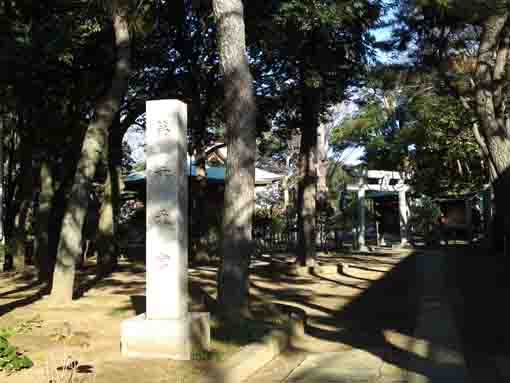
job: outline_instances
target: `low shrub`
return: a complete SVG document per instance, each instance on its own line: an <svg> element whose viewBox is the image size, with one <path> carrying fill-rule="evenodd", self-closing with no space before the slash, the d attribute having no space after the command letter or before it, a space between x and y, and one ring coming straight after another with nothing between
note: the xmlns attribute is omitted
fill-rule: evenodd
<svg viewBox="0 0 510 383"><path fill-rule="evenodd" d="M9 343L8 339L4 336L0 336L0 371L5 371L9 373L23 369L32 367L33 363L30 358L29 358L18 351L17 347L16 347Z"/></svg>

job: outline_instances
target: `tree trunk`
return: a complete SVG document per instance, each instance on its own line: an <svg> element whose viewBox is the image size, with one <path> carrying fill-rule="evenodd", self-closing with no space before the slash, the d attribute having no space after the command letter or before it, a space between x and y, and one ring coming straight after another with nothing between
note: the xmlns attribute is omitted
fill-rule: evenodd
<svg viewBox="0 0 510 383"><path fill-rule="evenodd" d="M483 28L478 55L478 64L476 72L476 113L479 124L480 135L476 137L478 141L482 141L481 148L488 157L494 193L496 208L494 219L494 245L496 250L500 251L504 249L508 250L510 243L510 204L507 197L510 192L510 132L508 128L510 124L509 118L506 114L502 95L503 89L503 79L508 65L510 45L508 41L510 36L509 16L506 12L488 17L483 24Z"/></svg>
<svg viewBox="0 0 510 383"><path fill-rule="evenodd" d="M118 249L116 236L118 224L118 219L120 211L120 196L123 186L121 170L122 156L122 145L123 133L120 127L120 120L118 115L110 130L108 148L104 149L108 151L107 166L107 177L105 182L102 202L99 214L99 219L97 239L98 251L98 257L97 274L102 277L110 273L116 268L118 260Z"/></svg>
<svg viewBox="0 0 510 383"><path fill-rule="evenodd" d="M51 222L51 215L54 195L55 193L53 178L51 167L47 159L42 159L40 166L40 182L39 207L36 220L35 235L36 236L34 252L36 259L38 270L38 278L41 283L50 283L54 264L54 260L51 255L49 239L50 231L52 227Z"/></svg>
<svg viewBox="0 0 510 383"><path fill-rule="evenodd" d="M320 96L320 92L316 89L303 86L303 104L302 108L303 120L299 158L298 206L298 239L297 260L301 266L312 266L315 264L316 252L315 244L316 240L316 199L317 177L316 157L317 151L318 112Z"/></svg>
<svg viewBox="0 0 510 383"><path fill-rule="evenodd" d="M54 195L52 200L49 214L48 237L48 257L51 261L53 266L51 270L52 276L56 260L59 241L63 225L63 220L67 204L66 197L70 194L78 164L78 162L81 157L81 150L86 132L86 128L82 128L77 123L73 131L73 135L70 149L63 157L63 162L59 172L54 169L53 180Z"/></svg>
<svg viewBox="0 0 510 383"><path fill-rule="evenodd" d="M213 7L217 28L220 65L223 76L225 97L224 110L226 125L226 141L228 154L226 168L223 224L222 261L218 276L218 302L229 318L237 318L247 306L249 291L249 270L250 258L253 251L252 234L252 226L254 207L254 187L256 142L255 137L256 108L253 87L253 81L249 68L246 54L243 4L241 0L213 0Z"/></svg>
<svg viewBox="0 0 510 383"><path fill-rule="evenodd" d="M5 193L6 194L4 199L5 203L4 222L4 234L8 245L10 237L12 237L14 229L15 205L14 201L16 186L16 179L14 175L16 162L16 155L18 147L16 136L16 129L12 126L13 122L11 118L11 123L9 135L9 149L7 155L7 173L4 177Z"/></svg>
<svg viewBox="0 0 510 383"><path fill-rule="evenodd" d="M22 140L21 147L21 155L22 157L20 178L21 176L21 184L17 194L18 208L14 219L14 223L12 265L13 269L18 270L23 270L26 264L26 254L27 232L28 224L31 219L30 210L32 209L34 197L33 190L33 166L32 162L33 144L31 135L27 134Z"/></svg>
<svg viewBox="0 0 510 383"><path fill-rule="evenodd" d="M104 190L99 213L98 232L96 237L98 254L97 265L97 274L102 277L113 271L117 263L115 240L113 198L113 187L112 187L114 175L108 166L107 174L107 178L104 185Z"/></svg>
<svg viewBox="0 0 510 383"><path fill-rule="evenodd" d="M2 113L0 113L0 272L4 272L5 262L5 247L4 226L3 221L4 213L3 209L4 197L4 149L4 117Z"/></svg>
<svg viewBox="0 0 510 383"><path fill-rule="evenodd" d="M195 218L194 223L196 226L194 230L198 238L195 247L194 260L198 262L208 260L210 259L208 240L208 214L204 213L207 211L207 180L205 154L205 147L202 145L198 145L195 154L196 160L195 164L196 174L196 192L194 197L195 201Z"/></svg>
<svg viewBox="0 0 510 383"><path fill-rule="evenodd" d="M510 243L510 200L507 198L510 193L510 141L507 137L496 136L494 137L487 137L487 144L492 159L491 162L496 170L497 177L492 179L492 185L494 193L495 211L493 217L492 227L493 229L491 246L497 251L500 252L504 250L509 251Z"/></svg>
<svg viewBox="0 0 510 383"><path fill-rule="evenodd" d="M115 35L116 60L114 73L111 86L106 95L98 101L95 110L95 115L86 132L68 204L64 215L58 248L51 295L52 302L58 304L71 302L73 297L76 262L82 251L81 244L82 230L89 203L89 195L98 164L102 158L101 152L108 142L108 130L119 110L121 101L125 94L127 88L130 72L130 38L127 17L127 10L116 1L111 3L112 11L113 27Z"/></svg>

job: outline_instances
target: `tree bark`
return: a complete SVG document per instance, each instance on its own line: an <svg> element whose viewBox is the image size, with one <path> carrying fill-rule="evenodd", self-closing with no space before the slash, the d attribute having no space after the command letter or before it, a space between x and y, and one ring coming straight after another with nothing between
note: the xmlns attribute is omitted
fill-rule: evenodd
<svg viewBox="0 0 510 383"><path fill-rule="evenodd" d="M478 64L476 72L476 86L475 95L476 107L475 111L479 122L480 135L476 136L483 152L487 154L490 169L496 207L494 218L494 245L496 250L502 251L506 241L508 250L510 239L510 204L507 197L510 192L510 134L508 127L510 122L505 110L501 96L501 86L504 68L508 65L509 56L508 49L508 40L509 16L507 12L488 17L483 26L478 55Z"/></svg>
<svg viewBox="0 0 510 383"><path fill-rule="evenodd" d="M95 109L95 115L86 132L68 203L64 216L58 247L56 263L54 272L51 299L54 304L63 304L70 303L73 297L76 262L81 253L81 242L82 230L87 211L92 182L102 156L101 152L107 143L108 137L108 130L119 110L121 101L126 92L130 73L130 38L126 8L117 1L111 3L113 26L115 36L116 62L111 86L108 92L97 103Z"/></svg>
<svg viewBox="0 0 510 383"><path fill-rule="evenodd" d="M0 272L3 272L5 267L5 245L4 226L3 222L4 212L3 206L4 202L4 116L0 111Z"/></svg>
<svg viewBox="0 0 510 383"><path fill-rule="evenodd" d="M226 140L228 155L226 167L223 223L222 260L218 276L218 303L228 317L237 318L247 308L249 291L249 270L250 258L253 251L252 234L252 224L254 208L254 186L256 142L255 137L256 109L253 87L253 81L249 68L246 54L243 4L241 0L213 0L214 15L216 20L221 71L223 75L225 97L224 108L226 127Z"/></svg>
<svg viewBox="0 0 510 383"><path fill-rule="evenodd" d="M97 265L97 275L102 277L113 271L117 263L115 240L114 220L113 197L113 187L112 187L114 175L108 166L107 173L107 177L104 186L104 190L102 198L101 205L99 212L98 229L97 238L96 236L98 254Z"/></svg>
<svg viewBox="0 0 510 383"><path fill-rule="evenodd" d="M302 112L303 120L299 158L298 206L298 240L297 257L298 263L302 266L312 266L315 264L316 252L315 241L316 243L316 202L317 180L317 137L318 127L320 94L319 90L303 85L303 99Z"/></svg>
<svg viewBox="0 0 510 383"><path fill-rule="evenodd" d="M5 193L6 194L4 199L5 203L4 222L4 234L6 238L6 242L8 243L13 234L14 229L15 205L14 200L16 188L16 179L14 175L16 160L16 154L19 146L17 138L16 129L12 125L14 124L13 119L10 119L9 134L9 149L7 155L7 174L4 175Z"/></svg>
<svg viewBox="0 0 510 383"><path fill-rule="evenodd" d="M101 277L110 273L116 268L118 260L118 249L116 237L120 207L120 194L123 188L123 184L121 171L122 155L122 141L124 133L121 130L119 117L118 115L110 130L107 150L109 156L105 159L107 164L106 168L107 176L104 187L103 199L99 213L99 219L97 239L98 245L98 257L97 274Z"/></svg>
<svg viewBox="0 0 510 383"><path fill-rule="evenodd" d="M21 184L17 194L18 208L14 218L13 253L12 267L16 270L23 270L26 264L26 252L27 232L28 224L31 219L30 214L33 204L34 199L33 188L33 166L32 162L33 148L33 141L31 135L27 134L22 138L21 147L21 171L20 176L21 180Z"/></svg>
<svg viewBox="0 0 510 383"><path fill-rule="evenodd" d="M195 251L192 258L196 261L208 260L210 258L208 252L208 223L207 214L204 214L207 208L207 199L206 197L208 184L207 179L205 153L205 145L199 143L196 147L195 153L196 185L196 192L194 197L195 203L195 215L196 219L194 222L196 226L195 231L197 238L198 236L195 246Z"/></svg>
<svg viewBox="0 0 510 383"><path fill-rule="evenodd" d="M50 283L55 260L51 256L49 237L52 226L51 221L51 215L55 191L52 172L50 164L47 159L42 159L40 166L40 179L39 208L37 214L35 230L35 244L34 253L36 257L38 272L38 278L41 283Z"/></svg>

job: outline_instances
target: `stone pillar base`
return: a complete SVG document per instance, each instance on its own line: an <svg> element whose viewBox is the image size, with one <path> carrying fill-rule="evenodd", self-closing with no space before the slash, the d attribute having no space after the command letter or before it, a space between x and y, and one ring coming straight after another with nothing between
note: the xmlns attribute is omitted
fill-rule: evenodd
<svg viewBox="0 0 510 383"><path fill-rule="evenodd" d="M152 320L146 319L146 314L125 320L121 324L121 350L122 356L134 358L149 359L159 359L190 360L192 352L199 351L208 350L210 346L210 330L209 313L189 313L189 315L181 319L171 320Z"/></svg>

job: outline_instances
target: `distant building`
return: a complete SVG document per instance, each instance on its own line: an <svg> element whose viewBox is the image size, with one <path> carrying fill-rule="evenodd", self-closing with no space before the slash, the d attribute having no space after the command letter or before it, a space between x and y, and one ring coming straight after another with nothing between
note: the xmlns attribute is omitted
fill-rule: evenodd
<svg viewBox="0 0 510 383"><path fill-rule="evenodd" d="M218 229L221 223L224 201L225 173L226 147L216 144L208 154L207 158L206 171L207 184L205 192L207 203L207 209L204 211L195 211L198 207L196 201L200 185L196 178L196 167L194 163L188 168L190 177L189 184L190 229L191 237L197 235L197 230L204 225L197 225L199 220L206 220L208 227ZM145 213L144 213L146 197L146 176L145 171L133 172L124 177L125 189L123 195L123 201L131 201L130 205L140 212L137 216L136 224L132 224L127 228L129 241L133 241L140 242L144 241L145 229ZM283 178L283 176L257 168L255 170L255 179L256 193L269 187Z"/></svg>

